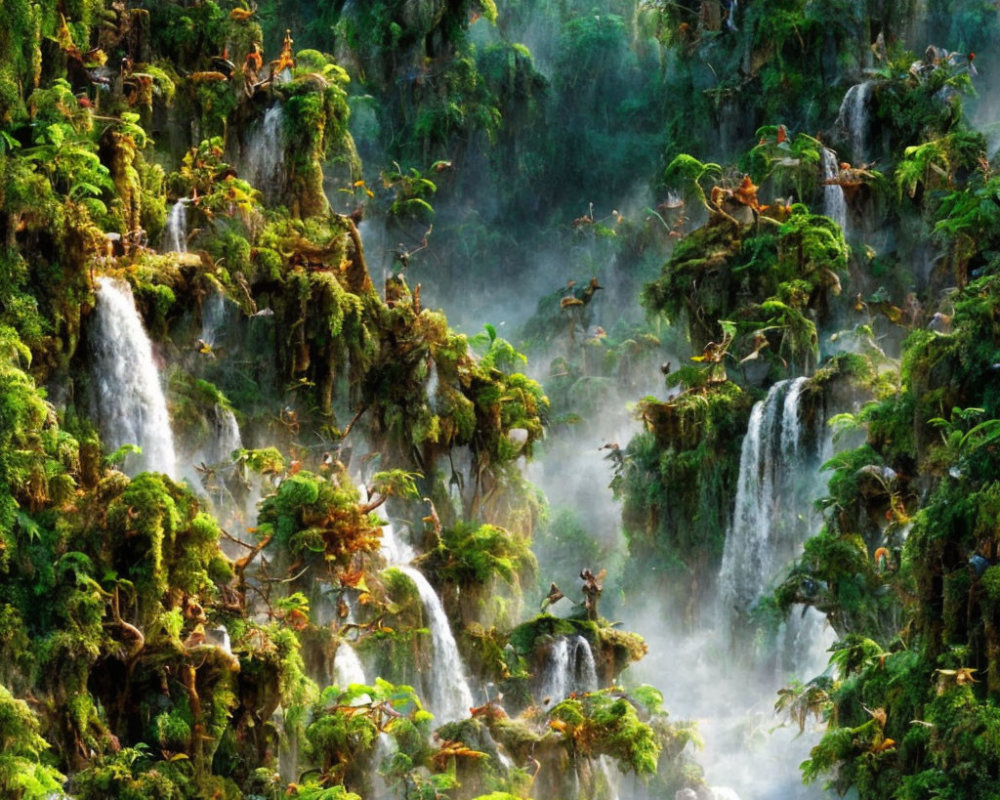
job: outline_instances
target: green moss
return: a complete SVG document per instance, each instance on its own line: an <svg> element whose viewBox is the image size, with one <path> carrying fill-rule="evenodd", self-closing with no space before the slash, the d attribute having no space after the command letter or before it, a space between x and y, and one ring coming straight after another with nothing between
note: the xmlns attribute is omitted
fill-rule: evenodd
<svg viewBox="0 0 1000 800"><path fill-rule="evenodd" d="M545 614L541 614L531 621L523 623L512 630L509 636L510 643L518 654L525 655L532 653L539 638L545 637L569 636L578 632L580 621L564 619Z"/></svg>
<svg viewBox="0 0 1000 800"><path fill-rule="evenodd" d="M556 705L549 714L561 730L571 733L583 754L588 756L607 755L615 759L623 770L649 775L656 773L658 760L662 746L652 728L640 720L633 705L626 699L611 692L593 692L580 699L567 699Z"/></svg>

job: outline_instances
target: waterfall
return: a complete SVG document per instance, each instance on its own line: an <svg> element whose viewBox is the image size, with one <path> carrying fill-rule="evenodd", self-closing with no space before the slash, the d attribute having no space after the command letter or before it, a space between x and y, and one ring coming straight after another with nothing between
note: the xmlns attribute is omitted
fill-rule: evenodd
<svg viewBox="0 0 1000 800"><path fill-rule="evenodd" d="M235 416L231 410L217 403L213 408L214 422L214 434L206 455L209 464L228 464L232 459L233 451L242 449L243 445L239 426Z"/></svg>
<svg viewBox="0 0 1000 800"><path fill-rule="evenodd" d="M598 681L593 653L588 642L582 635L557 638L551 649L548 661L542 675L540 697L547 701L550 707L558 703L573 692L588 692L598 689Z"/></svg>
<svg viewBox="0 0 1000 800"><path fill-rule="evenodd" d="M439 385L439 380L436 362L431 358L425 390L425 394L429 407L436 412L438 411L439 401L438 403L437 393Z"/></svg>
<svg viewBox="0 0 1000 800"><path fill-rule="evenodd" d="M406 565L415 558L416 554L412 547L398 538L393 525L390 523L383 526L383 532L381 546L381 551L390 565ZM367 493L362 486L362 502L368 502Z"/></svg>
<svg viewBox="0 0 1000 800"><path fill-rule="evenodd" d="M279 201L283 191L283 182L285 171L285 143L283 129L284 116L280 103L275 103L265 113L262 123L250 137L245 148L244 163L246 180L255 188L262 192L266 204L273 205Z"/></svg>
<svg viewBox="0 0 1000 800"><path fill-rule="evenodd" d="M738 32L738 29L735 24L735 18L739 8L738 0L729 0L726 18L726 25L732 32Z"/></svg>
<svg viewBox="0 0 1000 800"><path fill-rule="evenodd" d="M618 770L616 765L608 755L600 755L596 761L596 765L603 777L605 784L608 800L619 800L620 796L619 787L619 779L622 773Z"/></svg>
<svg viewBox="0 0 1000 800"><path fill-rule="evenodd" d="M733 522L726 538L720 574L720 592L724 617L731 617L734 609L739 616L748 612L785 565L792 559L810 531L799 517L798 510L809 507L809 492L796 484L796 477L809 474L819 456L817 440L821 437L805 430L801 419L800 400L807 378L781 381L773 386L765 399L754 406L742 448Z"/></svg>
<svg viewBox="0 0 1000 800"><path fill-rule="evenodd" d="M696 717L707 746L701 758L709 783L726 784L713 789L711 796L719 800L747 797L803 800L826 796L820 787L802 785L794 765L807 758L819 735L810 727L809 735L801 736L795 727L783 726L773 710L774 693L791 675L804 679L823 672L826 661L824 634L830 636L823 615L813 609L795 609L761 647L767 658L744 664L725 655L727 646L732 652L734 634L760 635L760 631L742 623L757 601L770 589L814 529L808 510L822 490L816 476L818 463L827 455L822 413L805 410L803 400L809 381L801 378L779 382L753 407L742 447L733 518L726 539L719 579L720 631L706 630L669 642L670 661L661 662L659 675L647 674L665 688L667 706L674 715ZM738 641L756 651L759 642Z"/></svg>
<svg viewBox="0 0 1000 800"><path fill-rule="evenodd" d="M409 565L395 565L399 570L409 577L417 589L423 604L432 639L433 659L429 677L429 706L440 724L466 719L473 704L472 696L454 637L438 595L421 572Z"/></svg>
<svg viewBox="0 0 1000 800"><path fill-rule="evenodd" d="M168 217L165 233L165 244L169 251L180 253L187 253L186 203L188 198L181 198L174 204Z"/></svg>
<svg viewBox="0 0 1000 800"><path fill-rule="evenodd" d="M824 186L823 211L824 215L837 222L845 233L847 229L847 208L843 189L839 184L828 182L838 178L839 172L839 167L836 155L830 148L823 148L822 158L823 162L823 177L826 182Z"/></svg>
<svg viewBox="0 0 1000 800"><path fill-rule="evenodd" d="M347 642L343 641L338 645L334 660L334 682L343 690L353 684L366 684L367 680L364 669L356 652Z"/></svg>
<svg viewBox="0 0 1000 800"><path fill-rule="evenodd" d="M367 680L362 663L353 647L347 641L341 641L336 650L333 665L333 682L343 692L353 685L367 685ZM350 702L350 706L361 706L371 703L371 697L366 693L353 698Z"/></svg>
<svg viewBox="0 0 1000 800"><path fill-rule="evenodd" d="M96 411L103 440L108 452L127 444L139 445L142 453L128 458L128 472L155 471L175 476L176 459L166 402L153 357L151 343L144 329L128 284L101 276L97 282L97 301L89 331L89 341L93 359Z"/></svg>
<svg viewBox="0 0 1000 800"><path fill-rule="evenodd" d="M871 94L872 82L867 81L851 87L844 96L836 122L836 127L844 133L848 140L852 159L855 164L859 164L866 159L868 117L867 112L867 106Z"/></svg>
<svg viewBox="0 0 1000 800"><path fill-rule="evenodd" d="M210 345L216 345L219 332L224 326L226 314L226 296L221 292L216 291L211 293L204 302L202 308L202 324L201 337L203 341Z"/></svg>
<svg viewBox="0 0 1000 800"><path fill-rule="evenodd" d="M398 539L391 523L383 527L382 549L389 563L408 576L418 590L431 634L433 655L428 682L428 706L441 724L466 718L473 703L472 694L450 625L438 595L421 572L407 563L416 556L412 548Z"/></svg>

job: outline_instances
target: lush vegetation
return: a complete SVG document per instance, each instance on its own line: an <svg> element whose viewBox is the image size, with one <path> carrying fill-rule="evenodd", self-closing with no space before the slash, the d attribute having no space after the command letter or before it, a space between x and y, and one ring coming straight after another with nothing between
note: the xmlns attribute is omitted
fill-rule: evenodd
<svg viewBox="0 0 1000 800"><path fill-rule="evenodd" d="M8 0L0 43L0 793L9 798L364 798L391 792L410 798L612 797L611 762L657 797L704 790L695 726L669 717L659 690L632 682L626 669L648 654L645 640L608 620L655 600L688 633L707 624L734 510L743 437L755 406L778 382L803 377L802 419L831 421L818 523L798 555L739 618L755 656L773 664L787 612L809 605L823 614L838 638L823 675L798 674L776 699L792 724L824 724L802 776L866 798L989 798L1000 773L996 706L1000 689L1000 362L1000 180L990 131L974 126L991 100L976 67L1000 56L993 3L917 2L470 0L117 2ZM133 471L138 442L111 447L96 337L105 277L128 287L151 340L179 452L177 470ZM619 554L587 503L548 499L526 478L525 464L540 456L573 480L583 447L602 462L587 491L619 499L626 552ZM437 594L473 683L472 705L444 724L432 707L443 629L400 544ZM563 687L551 673L570 651L573 680ZM355 651L370 669L363 681L343 672ZM641 432L615 442L626 407Z"/></svg>

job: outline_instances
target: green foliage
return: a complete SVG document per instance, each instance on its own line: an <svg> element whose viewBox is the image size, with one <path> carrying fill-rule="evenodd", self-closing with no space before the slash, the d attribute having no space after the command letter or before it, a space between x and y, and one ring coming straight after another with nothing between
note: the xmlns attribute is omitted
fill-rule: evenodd
<svg viewBox="0 0 1000 800"><path fill-rule="evenodd" d="M342 487L323 477L303 471L288 477L281 482L276 493L266 498L261 505L258 520L259 535L273 539L276 546L285 558L301 559L308 557L325 562L338 562L345 567L355 553L376 551L380 546L381 530L374 520L358 503L359 494L353 486Z"/></svg>
<svg viewBox="0 0 1000 800"><path fill-rule="evenodd" d="M548 614L540 614L532 620L523 623L512 630L509 637L509 642L516 652L520 654L528 654L534 651L536 640L544 636L556 637L561 636L568 636L578 633L578 621L556 617Z"/></svg>
<svg viewBox="0 0 1000 800"><path fill-rule="evenodd" d="M0 565L9 557L15 512L19 505L18 498L28 501L27 492L34 464L38 458L37 437L46 418L47 410L32 381L25 370L30 365L31 353L13 330L6 326L0 326L0 424L0 509L0 531L4 544L0 559Z"/></svg>
<svg viewBox="0 0 1000 800"><path fill-rule="evenodd" d="M607 755L615 759L623 770L643 775L656 774L659 754L662 746L651 726L640 720L635 708L626 698L611 689L587 694L581 698L567 699L557 704L549 713L554 728L572 741L574 750L587 757Z"/></svg>
<svg viewBox="0 0 1000 800"><path fill-rule="evenodd" d="M980 337L994 335L993 276L984 276L954 294L954 310L963 320L952 335L916 330L904 343L899 392L867 405L848 421L867 430L867 444L837 454L826 466L833 471L824 507L828 520L820 534L807 542L804 557L778 593L779 601L809 602L827 613L842 638L833 650L834 681L822 690L828 693L830 727L802 769L807 780L830 774L840 791L856 786L861 797L883 797L888 781L898 784L894 797L989 797L996 713L992 699L998 687L992 676L998 650L994 621L996 577L989 563L1000 494L994 484L997 398L994 358L982 349ZM917 474L929 489L917 495L913 481Z"/></svg>
<svg viewBox="0 0 1000 800"><path fill-rule="evenodd" d="M391 777L412 781L415 776L409 774L411 769L419 767L428 755L427 737L433 716L423 709L414 690L410 686L392 684L378 677L373 685L357 685L345 690L335 686L325 688L313 709L313 720L306 729L306 756L317 765L321 775L321 783L356 784L364 779L364 770L379 766L372 763L380 734L386 734L393 739L397 749L384 769Z"/></svg>
<svg viewBox="0 0 1000 800"><path fill-rule="evenodd" d="M241 451L238 457L238 463L252 471L264 475L275 475L283 473L285 469L285 459L274 446L260 449Z"/></svg>
<svg viewBox="0 0 1000 800"><path fill-rule="evenodd" d="M327 787L309 781L304 784L295 785L287 796L302 800L361 800L361 796L347 790L342 786L338 785Z"/></svg>
<svg viewBox="0 0 1000 800"><path fill-rule="evenodd" d="M831 298L841 291L839 275L846 273L848 250L839 225L824 216L809 213L805 207L797 204L775 232L772 228L742 229L730 220L707 224L679 242L659 279L647 285L642 293L645 306L674 320L686 319L690 338L697 347L706 347L705 358L721 363L723 355L716 335L715 320L738 320L724 351L739 334L733 354L741 364L763 355L765 360L784 360L784 369L810 367L817 353L818 342L814 321L806 316L807 312L825 313Z"/></svg>
<svg viewBox="0 0 1000 800"><path fill-rule="evenodd" d="M140 744L133 748L124 748L105 763L83 771L77 777L74 787L76 796L85 800L95 800L99 798L112 796L126 800L179 800L188 794L190 779L184 774L190 771L179 766L179 762L164 761L158 762L153 759L146 745Z"/></svg>
<svg viewBox="0 0 1000 800"><path fill-rule="evenodd" d="M238 214L245 225L257 211L260 200L260 193L244 180L239 178L222 159L224 152L224 143L221 137L215 136L201 141L198 146L190 148L183 158L178 172L168 179L179 188L179 195L196 197L196 207L210 222L218 213L231 218Z"/></svg>
<svg viewBox="0 0 1000 800"><path fill-rule="evenodd" d="M422 477L419 473L408 472L404 470L389 470L375 473L371 480L371 485L377 495L381 497L397 497L411 499L419 497L416 481Z"/></svg>
<svg viewBox="0 0 1000 800"><path fill-rule="evenodd" d="M516 601L520 599L522 583L533 580L538 564L530 548L530 540L494 525L486 524L482 525L461 521L441 531L439 545L424 557L440 581L454 585L465 601L484 607L488 600L496 601L500 584L505 585Z"/></svg>
<svg viewBox="0 0 1000 800"><path fill-rule="evenodd" d="M480 352L480 365L486 369L498 369L507 373L514 372L517 367L527 363L527 356L517 351L511 343L498 336L495 326L486 323L483 332L477 334L470 338L469 345Z"/></svg>
<svg viewBox="0 0 1000 800"><path fill-rule="evenodd" d="M718 164L712 163L704 163L687 154L680 154L671 161L665 172L665 181L670 185L674 185L686 191L693 197L698 199L705 208L709 208L708 198L703 181L713 178L721 178L723 173L722 167Z"/></svg>
<svg viewBox="0 0 1000 800"><path fill-rule="evenodd" d="M672 595L693 621L699 601L693 585L698 575L720 563L730 513L729 488L737 478L742 430L753 400L733 382L724 381L689 390L664 403L648 397L639 407L646 429L628 444L610 486L623 500L623 518L632 564L655 565L656 585Z"/></svg>
<svg viewBox="0 0 1000 800"><path fill-rule="evenodd" d="M63 797L62 786L65 779L55 768L41 761L41 756L50 746L39 734L40 726L37 718L24 701L15 699L6 687L0 685L0 786L5 796L17 800L42 800L53 797Z"/></svg>
<svg viewBox="0 0 1000 800"><path fill-rule="evenodd" d="M928 424L941 429L942 443L941 450L932 457L949 466L951 473L956 476L967 470L970 462L977 452L1000 438L1000 419L989 419L976 423L974 421L984 413L984 409L978 408L960 409L956 407L951 409L951 420L938 417L927 420Z"/></svg>
<svg viewBox="0 0 1000 800"><path fill-rule="evenodd" d="M323 188L322 162L334 156L351 161L354 147L347 128L350 114L345 86L349 83L347 72L317 51L303 51L291 82L282 86L285 138L287 144L287 161L290 168L289 185L293 197L292 210L296 215L303 218L325 213L329 208Z"/></svg>
<svg viewBox="0 0 1000 800"><path fill-rule="evenodd" d="M404 172L395 162L391 171L383 174L383 184L393 190L393 199L388 212L390 216L402 219L411 219L423 222L430 222L435 215L429 200L437 190L435 183L422 175L420 171L413 167Z"/></svg>
<svg viewBox="0 0 1000 800"><path fill-rule="evenodd" d="M972 84L966 68L950 59L942 59L930 67L916 68L912 53L902 53L890 66L889 80L876 84L874 118L886 126L893 153L904 151L904 161L912 161L911 167L902 167L908 176L905 180L935 180L930 172L920 170L921 165L933 172L932 164L943 171L938 175L946 177L956 162L945 155L953 141L962 145L951 154L957 155L968 142L979 138L962 130L962 97L972 92Z"/></svg>
<svg viewBox="0 0 1000 800"><path fill-rule="evenodd" d="M756 183L763 185L767 180L775 196L787 194L791 189L795 197L803 199L814 195L822 170L822 143L807 134L798 133L779 142L779 126L769 125L759 129L754 136L760 141L749 152L746 157L747 170Z"/></svg>
<svg viewBox="0 0 1000 800"><path fill-rule="evenodd" d="M807 602L829 614L839 634L831 677L788 695L792 715L827 710L831 728L805 769L867 797L990 797L998 770L998 567L977 574L970 558L996 560L999 469L997 187L982 138L962 122L961 96L971 88L968 60L941 53L919 65L900 48L914 4L761 0L740 4L627 4L450 2L156 3L121 9L99 0L7 2L0 44L0 674L24 703L0 689L0 782L5 797L60 797L63 770L80 800L252 796L355 800L367 794L378 732L394 735L399 747L383 772L413 798L527 795L513 784L476 786L426 741L430 719L407 686L329 689L317 704L309 677L333 637L324 587L356 599L358 644L412 669L422 633L414 589L397 570L371 576L381 528L372 505L393 496L392 511L415 518L417 497L432 497L424 559L455 617L478 622L532 575L531 539L540 503L518 470L545 433L550 402L520 353L491 326L466 338L397 279L382 298L373 288L353 223L328 212L323 162L346 162L353 197L387 212L402 241L417 241L433 217L438 231L426 247L440 287L460 268L491 291L499 275L513 288L535 267L542 242L626 297L647 267L675 246L661 277L647 288L648 308L688 327L667 385L681 392L636 406L646 430L625 448L609 448L637 579L621 599L658 584L692 625L722 550L741 438L757 386L812 368L842 280L869 308L892 267L912 256L930 226L945 257L914 292L951 321L951 332L917 329L905 343L898 392L892 363L858 355L859 380L882 393L847 421L868 440L831 460L824 521L775 603ZM249 443L236 468L271 479L256 522L261 550L232 543L236 565L219 551L220 528L188 490L159 475L123 476L75 405L89 392L82 339L97 273L128 273L159 354L184 375L172 380L176 422L186 427L215 402L238 413ZM852 261L840 229L799 205L767 215L754 202L738 224L723 209L739 192L728 164L736 142L758 143L741 162L765 191L819 201L820 142L796 130L829 134L848 75L871 77L872 156L889 165L897 196L871 199L875 173L851 210L896 245ZM640 774L685 769L679 755L694 733L667 724L656 689L571 697L544 723L489 720L522 768L529 753L609 754ZM599 315L557 308L569 292L550 296L542 347L570 332L567 357L555 364L558 413L595 411L618 385L636 385L663 341L657 321L589 335ZM546 615L507 632L468 627L499 680L526 682L526 658L545 636L583 634L615 671L645 650L638 636ZM242 127L274 99L284 106L288 213L261 213L261 196L226 163L246 141ZM261 31L251 17L272 28L292 28L306 43L289 80L244 96L241 79L205 75L226 44L238 65ZM701 230L634 224L609 208L653 175L655 192L672 182L713 211ZM931 1L929 26L962 52L996 38L990 4ZM244 312L215 353L190 354L196 300L221 284ZM166 183L171 197L188 197L197 234L183 264L142 250L164 226ZM361 142L387 185L373 192L360 178L349 133L348 88L362 92L377 141ZM134 67L152 79L130 109L118 85L98 92L94 64L144 52L156 63ZM562 561L603 559L579 522L561 514L544 537ZM362 438L381 459L366 508L337 463ZM304 737L309 771L287 789L276 777L278 708L286 738ZM902 333L867 320L854 339L891 354ZM179 163L188 119L204 138ZM232 653L206 639L221 623L233 638ZM323 50L344 54L354 85ZM531 29L539 61L514 37ZM171 135L151 154L153 124ZM649 792L670 797L680 784L661 782ZM248 619L252 607L274 615L266 625ZM591 208L571 232L552 229ZM890 51L867 47L881 31Z"/></svg>

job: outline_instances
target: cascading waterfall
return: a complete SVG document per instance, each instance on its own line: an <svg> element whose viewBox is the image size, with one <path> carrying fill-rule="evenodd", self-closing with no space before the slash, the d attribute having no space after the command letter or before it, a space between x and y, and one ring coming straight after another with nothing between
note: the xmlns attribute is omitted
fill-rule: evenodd
<svg viewBox="0 0 1000 800"><path fill-rule="evenodd" d="M838 223L843 231L847 233L847 207L843 189L839 184L828 182L838 178L839 172L839 166L836 155L830 148L823 148L822 157L824 179L828 181L824 187L823 213Z"/></svg>
<svg viewBox="0 0 1000 800"><path fill-rule="evenodd" d="M151 344L135 306L131 291L127 284L103 276L97 279L97 301L89 331L89 341L93 359L96 413L104 442L109 451L127 444L139 445L142 453L129 456L125 463L129 472L156 471L176 477L176 458L166 401L155 364Z"/></svg>
<svg viewBox="0 0 1000 800"><path fill-rule="evenodd" d="M333 665L333 683L342 690L346 690L352 685L367 685L367 678L362 664L354 648L347 641L341 641L335 655ZM367 694L361 694L350 701L351 706L360 706L370 703L372 698ZM380 736L387 736L383 732Z"/></svg>
<svg viewBox="0 0 1000 800"><path fill-rule="evenodd" d="M726 537L719 582L724 617L730 617L735 609L738 616L748 612L785 565L794 557L809 531L808 523L804 525L798 511L808 505L808 491L796 484L796 476L810 474L819 456L817 434L807 435L801 420L800 401L807 378L781 381L773 386L765 399L754 405L742 449L733 523Z"/></svg>
<svg viewBox="0 0 1000 800"><path fill-rule="evenodd" d="M166 246L171 252L187 253L187 233L186 210L187 198L181 198L174 204L168 217L165 233L165 240Z"/></svg>
<svg viewBox="0 0 1000 800"><path fill-rule="evenodd" d="M550 706L557 704L572 692L587 692L596 690L598 686L595 662L591 648L587 640L579 635L557 638L552 646L546 666L542 674L540 697Z"/></svg>
<svg viewBox="0 0 1000 800"><path fill-rule="evenodd" d="M272 205L280 201L283 188L283 179L285 172L285 143L283 131L284 115L280 104L276 103L267 110L259 127L250 137L247 143L244 156L244 172L251 185L262 192L266 204Z"/></svg>
<svg viewBox="0 0 1000 800"><path fill-rule="evenodd" d="M867 152L867 140L868 118L867 107L873 83L868 81L850 87L843 99L836 122L836 127L844 132L850 145L851 156L855 164L859 164L865 160Z"/></svg>
<svg viewBox="0 0 1000 800"><path fill-rule="evenodd" d="M428 691L430 708L440 724L461 720L467 717L470 709L474 704L458 649L447 618L437 593L419 570L409 565L398 565L395 567L409 577L417 589L423 604L432 639L433 663L430 670Z"/></svg>
<svg viewBox="0 0 1000 800"><path fill-rule="evenodd" d="M466 718L470 708L474 706L472 695L458 649L442 604L436 592L421 572L407 563L415 555L412 548L398 540L392 525L383 526L382 549L391 565L409 577L418 591L425 613L432 640L433 659L427 680L428 704L438 723L442 724Z"/></svg>

